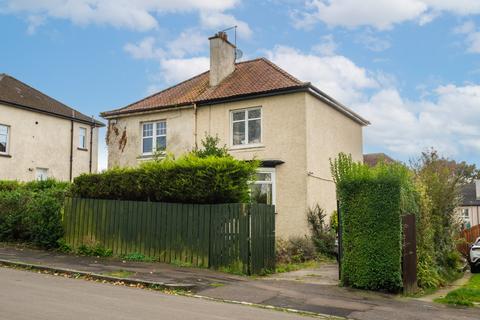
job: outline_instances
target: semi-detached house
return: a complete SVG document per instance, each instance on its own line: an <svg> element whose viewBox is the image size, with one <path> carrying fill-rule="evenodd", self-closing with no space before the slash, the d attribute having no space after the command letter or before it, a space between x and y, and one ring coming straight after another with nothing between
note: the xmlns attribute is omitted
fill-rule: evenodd
<svg viewBox="0 0 480 320"><path fill-rule="evenodd" d="M308 82L302 82L265 58L236 62L236 47L229 42L225 33L219 33L210 38L210 70L122 108L101 113L108 122L108 168L133 166L150 159L156 151L163 150L179 155L193 149L205 135L218 136L228 146L230 154L239 159L249 160L255 158L262 162L252 193L254 201L276 205L276 232L279 237L307 234L306 212L308 207L318 204L330 214L336 209L335 186L330 173L329 159L335 157L341 152L351 154L354 160L362 162L362 128L370 123Z"/></svg>

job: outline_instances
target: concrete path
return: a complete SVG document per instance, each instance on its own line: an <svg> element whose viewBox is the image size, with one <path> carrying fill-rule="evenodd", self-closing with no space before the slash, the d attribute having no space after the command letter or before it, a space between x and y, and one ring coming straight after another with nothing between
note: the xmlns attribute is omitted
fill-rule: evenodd
<svg viewBox="0 0 480 320"><path fill-rule="evenodd" d="M73 320L108 319L167 319L172 320L195 319L199 320L222 319L244 320L261 319L284 320L300 320L306 318L299 315L276 311L186 297L163 294L159 292L99 283L88 281L83 281L5 268L0 268L0 318L11 320L61 320L68 319Z"/></svg>
<svg viewBox="0 0 480 320"><path fill-rule="evenodd" d="M126 271L130 273L129 277L136 279L169 284L190 285L195 286L194 291L225 284L241 281L246 281L246 278L205 269L193 268L181 268L167 264L154 262L152 263L125 261L111 258L101 258L72 255L20 247L11 246L0 243L0 260L5 260L54 267L54 268L75 270L85 272L90 272L107 275L120 271Z"/></svg>
<svg viewBox="0 0 480 320"><path fill-rule="evenodd" d="M457 289L465 285L470 279L472 275L469 271L467 271L462 278L459 279L453 282L449 285L436 291L432 294L417 298L416 299L421 301L432 302L436 299L445 297L449 292Z"/></svg>

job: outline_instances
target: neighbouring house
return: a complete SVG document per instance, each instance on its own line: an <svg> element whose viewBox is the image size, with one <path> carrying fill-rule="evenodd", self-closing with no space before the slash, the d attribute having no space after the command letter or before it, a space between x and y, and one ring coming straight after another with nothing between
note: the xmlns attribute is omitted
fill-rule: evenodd
<svg viewBox="0 0 480 320"><path fill-rule="evenodd" d="M97 168L98 146L98 128L104 126L104 124L73 109L18 80L6 74L0 74L0 179L27 181L36 179L41 180L52 178L68 181L82 173L96 172Z"/></svg>
<svg viewBox="0 0 480 320"><path fill-rule="evenodd" d="M351 154L355 161L362 161L362 128L370 123L308 82L302 82L265 58L236 62L236 47L228 41L226 34L221 32L210 38L210 70L120 109L105 112L101 114L108 122L108 168L133 166L150 159L155 152L166 150L176 155L189 151L196 147L205 135L217 136L229 149L230 154L239 159L260 159L262 164L252 190L253 201L276 205L276 235L282 237L307 234L308 229L306 218L306 209L317 203L330 214L336 209L336 193L330 170L329 160L342 152Z"/></svg>
<svg viewBox="0 0 480 320"><path fill-rule="evenodd" d="M463 185L461 191L461 200L460 205L457 209L458 215L462 221L465 228L469 228L476 225L480 225L480 180L477 180L471 183Z"/></svg>
<svg viewBox="0 0 480 320"><path fill-rule="evenodd" d="M363 160L364 164L369 165L367 166L373 167L377 165L378 163L383 162L387 164L395 163L396 161L385 153L371 153L369 154L364 154L363 156Z"/></svg>

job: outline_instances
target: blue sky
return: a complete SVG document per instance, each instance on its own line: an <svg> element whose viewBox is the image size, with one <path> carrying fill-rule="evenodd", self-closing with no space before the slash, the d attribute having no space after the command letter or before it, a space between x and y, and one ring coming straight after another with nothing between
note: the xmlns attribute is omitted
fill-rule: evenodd
<svg viewBox="0 0 480 320"><path fill-rule="evenodd" d="M428 147L434 147L446 156L480 165L480 0L270 0L258 1L224 0L201 1L197 0L78 0L74 1L52 0L0 0L0 70L21 80L88 115L97 115L102 111L120 107L207 69L208 65L208 36L231 25L238 25L238 46L244 53L244 59L265 56L302 80L309 81L373 122L364 132L364 152L385 152L398 159L406 161ZM100 168L106 167L106 150L102 132Z"/></svg>

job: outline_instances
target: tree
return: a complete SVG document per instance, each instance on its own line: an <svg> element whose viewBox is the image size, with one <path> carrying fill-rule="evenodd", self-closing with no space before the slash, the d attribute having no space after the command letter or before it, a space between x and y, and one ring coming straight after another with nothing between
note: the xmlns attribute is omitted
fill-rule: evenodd
<svg viewBox="0 0 480 320"><path fill-rule="evenodd" d="M208 135L206 135L204 139L201 139L202 149L196 149L191 152L201 158L205 158L209 156L222 157L229 157L228 149L227 149L226 145L219 147L220 142L220 138L216 135L215 137Z"/></svg>

